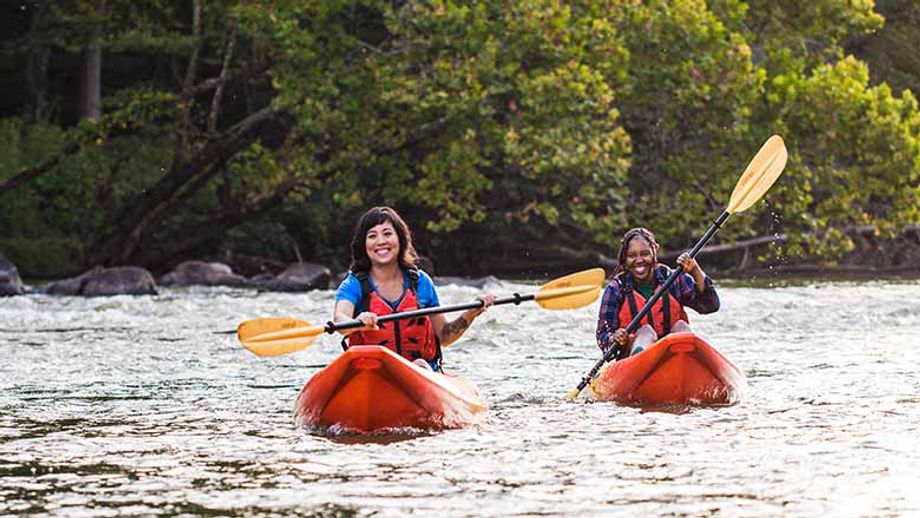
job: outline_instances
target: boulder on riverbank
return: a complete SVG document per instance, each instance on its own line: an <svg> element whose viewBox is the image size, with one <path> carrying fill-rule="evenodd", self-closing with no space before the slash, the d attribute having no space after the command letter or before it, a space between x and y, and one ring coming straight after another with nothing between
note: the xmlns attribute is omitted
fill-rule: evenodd
<svg viewBox="0 0 920 518"><path fill-rule="evenodd" d="M317 289L324 289L328 287L332 272L324 265L313 263L296 263L287 267L283 272L272 278L254 278L251 282L262 291L301 292Z"/></svg>
<svg viewBox="0 0 920 518"><path fill-rule="evenodd" d="M232 270L228 265L217 262L193 261L185 261L177 266L173 271L166 274L158 279L158 284L166 286L190 286L194 285L215 286L241 286L247 284L247 280L243 276L234 274Z"/></svg>
<svg viewBox="0 0 920 518"><path fill-rule="evenodd" d="M141 295L156 294L156 284L150 272L140 267L123 266L109 268L97 267L73 278L61 280L46 285L42 291L51 295L92 296L106 296L126 294L131 295Z"/></svg>
<svg viewBox="0 0 920 518"><path fill-rule="evenodd" d="M206 261L217 262L228 265L234 273L243 276L248 279L253 280L253 278L270 278L283 272L289 264L272 258L227 252L216 256L202 258Z"/></svg>
<svg viewBox="0 0 920 518"><path fill-rule="evenodd" d="M20 295L24 293L24 286L19 275L17 267L2 254L0 254L0 296L5 296Z"/></svg>

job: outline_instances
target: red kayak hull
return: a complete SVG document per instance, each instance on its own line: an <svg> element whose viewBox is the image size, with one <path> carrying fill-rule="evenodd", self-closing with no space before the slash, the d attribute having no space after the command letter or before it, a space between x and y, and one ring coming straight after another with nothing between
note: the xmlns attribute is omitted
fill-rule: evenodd
<svg viewBox="0 0 920 518"><path fill-rule="evenodd" d="M441 429L461 427L470 423L488 406L474 385L459 376L439 374L414 364L385 348L377 346L353 346L308 381L302 390L296 402L295 412L304 424L326 427L336 427L346 431L367 432L402 428Z"/></svg>
<svg viewBox="0 0 920 518"><path fill-rule="evenodd" d="M732 405L739 400L746 386L746 377L734 364L698 335L688 332L668 335L637 355L605 366L591 386L597 399L632 406L699 405L704 406Z"/></svg>

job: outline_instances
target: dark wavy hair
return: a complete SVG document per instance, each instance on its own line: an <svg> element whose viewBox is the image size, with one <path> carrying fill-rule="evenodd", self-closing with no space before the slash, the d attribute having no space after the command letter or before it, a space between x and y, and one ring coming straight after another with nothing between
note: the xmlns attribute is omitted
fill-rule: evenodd
<svg viewBox="0 0 920 518"><path fill-rule="evenodd" d="M654 235L650 230L640 227L628 230L621 239L618 255L616 270L614 276L618 275L626 270L626 258L629 245L632 240L638 238L642 238L652 247L654 267L658 262L658 255L659 246Z"/></svg>
<svg viewBox="0 0 920 518"><path fill-rule="evenodd" d="M352 261L349 269L353 272L370 271L371 263L366 251L366 237L369 229L388 221L393 227L397 235L399 243L399 250L398 259L400 267L404 269L417 269L418 256L412 243L411 230L395 209L385 206L378 206L368 210L358 219L351 244L352 256Z"/></svg>

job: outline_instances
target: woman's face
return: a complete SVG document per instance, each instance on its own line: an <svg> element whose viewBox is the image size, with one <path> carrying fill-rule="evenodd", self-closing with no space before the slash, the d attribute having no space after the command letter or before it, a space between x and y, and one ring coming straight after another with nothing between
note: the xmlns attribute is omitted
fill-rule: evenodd
<svg viewBox="0 0 920 518"><path fill-rule="evenodd" d="M632 275L636 281L644 284L650 282L653 276L654 258L654 250L648 241L642 237L638 236L630 240L627 250L625 264L626 268Z"/></svg>
<svg viewBox="0 0 920 518"><path fill-rule="evenodd" d="M399 252L399 241L398 236L393 226L388 220L369 229L365 237L366 252L370 261L373 266L384 266L398 260Z"/></svg>

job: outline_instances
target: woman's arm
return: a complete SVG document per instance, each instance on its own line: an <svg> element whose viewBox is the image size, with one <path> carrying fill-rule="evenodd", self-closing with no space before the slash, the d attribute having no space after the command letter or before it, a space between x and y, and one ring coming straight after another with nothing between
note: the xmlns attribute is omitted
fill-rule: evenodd
<svg viewBox="0 0 920 518"><path fill-rule="evenodd" d="M613 336L619 328L619 314L623 299L617 282L613 281L608 285L603 294L599 311L596 332L596 341L599 348L605 352L614 342Z"/></svg>
<svg viewBox="0 0 920 518"><path fill-rule="evenodd" d="M703 271L696 260L690 257L688 253L684 253L676 260L685 273L679 276L679 280L689 277L689 281L678 282L678 301L685 306L689 307L701 314L713 313L719 309L720 301L712 281Z"/></svg>
<svg viewBox="0 0 920 518"><path fill-rule="evenodd" d="M352 320L352 316L354 311L354 304L347 300L341 299L336 301L334 306L333 319L333 323L340 323ZM339 330L337 331L345 337L357 331L374 330L378 329L377 322L377 315L370 312L363 312L356 317L364 323L364 327Z"/></svg>
<svg viewBox="0 0 920 518"><path fill-rule="evenodd" d="M706 276L698 262L695 258L691 257L689 253L685 252L678 257L677 262L681 267L684 273L689 274L693 279L697 289L701 293L705 291L706 287L705 282Z"/></svg>
<svg viewBox="0 0 920 518"><path fill-rule="evenodd" d="M484 302L483 307L468 310L460 315L449 323L443 313L430 316L434 331L442 347L446 347L454 342L462 336L476 318L495 302L495 297L491 295L480 295L475 298Z"/></svg>

